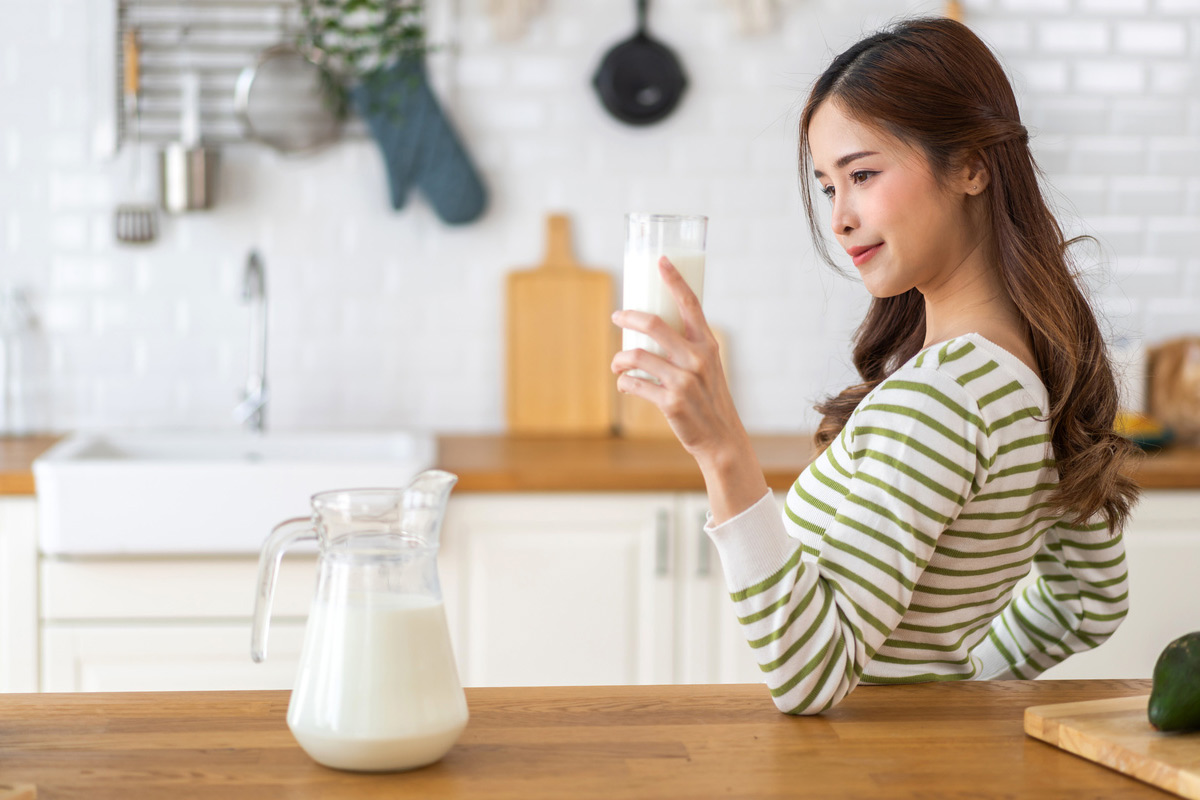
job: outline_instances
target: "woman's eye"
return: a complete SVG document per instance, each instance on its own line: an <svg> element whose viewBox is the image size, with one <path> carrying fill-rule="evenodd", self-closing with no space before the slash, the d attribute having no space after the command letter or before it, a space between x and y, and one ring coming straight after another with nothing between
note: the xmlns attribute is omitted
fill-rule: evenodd
<svg viewBox="0 0 1200 800"><path fill-rule="evenodd" d="M856 170L850 174L851 182L855 184L860 184L864 182L876 173L874 171L866 170Z"/></svg>
<svg viewBox="0 0 1200 800"><path fill-rule="evenodd" d="M831 185L820 188L821 193L829 200L832 201L835 193L835 188Z"/></svg>

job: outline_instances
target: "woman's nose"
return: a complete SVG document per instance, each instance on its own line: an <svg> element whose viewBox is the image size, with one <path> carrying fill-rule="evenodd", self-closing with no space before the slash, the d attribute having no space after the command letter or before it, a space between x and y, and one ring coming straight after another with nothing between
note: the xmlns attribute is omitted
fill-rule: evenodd
<svg viewBox="0 0 1200 800"><path fill-rule="evenodd" d="M835 197L833 204L831 216L831 227L835 235L844 235L853 231L858 225L857 216L850 204L839 198Z"/></svg>

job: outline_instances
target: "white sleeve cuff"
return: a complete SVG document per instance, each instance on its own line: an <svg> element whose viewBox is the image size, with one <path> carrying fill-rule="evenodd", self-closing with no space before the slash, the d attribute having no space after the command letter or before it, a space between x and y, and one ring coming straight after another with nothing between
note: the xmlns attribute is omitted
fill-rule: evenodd
<svg viewBox="0 0 1200 800"><path fill-rule="evenodd" d="M716 546L723 568L727 586L731 592L736 592L758 583L776 573L795 552L799 543L787 534L780 511L775 502L772 492L768 490L766 494L753 505L721 524L714 526L707 524L704 529Z"/></svg>

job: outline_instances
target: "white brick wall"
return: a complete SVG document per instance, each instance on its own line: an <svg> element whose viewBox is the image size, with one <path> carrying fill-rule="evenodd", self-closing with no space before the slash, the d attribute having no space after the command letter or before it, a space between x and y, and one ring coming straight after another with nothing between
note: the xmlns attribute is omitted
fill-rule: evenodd
<svg viewBox="0 0 1200 800"><path fill-rule="evenodd" d="M812 425L812 400L848 379L847 339L865 307L863 291L814 261L796 190L794 127L805 88L832 53L899 13L935 11L940 3L869 0L780 0L780 31L743 39L724 0L659 0L652 6L652 30L676 49L692 78L689 93L674 117L648 130L623 127L603 113L589 80L605 49L632 33L632 3L596 0L547 3L522 40L495 40L479 0L429 0L455 46L434 59L436 85L485 176L493 201L483 220L459 230L443 226L418 196L400 213L390 211L380 158L371 141L350 140L314 158L288 161L249 144L224 148L219 206L210 213L163 219L160 241L147 248L120 247L111 240L112 205L133 196L126 158L110 164L90 157L96 98L91 90L86 0L0 1L0 283L28 288L41 324L25 384L38 394L41 428L162 425L226 427L246 369L248 316L239 299L241 265L252 246L265 256L271 302L270 423L281 428L410 426L482 431L503 429L503 278L507 270L539 262L544 214L561 209L572 216L579 260L619 273L622 214L631 208L708 213L711 219L707 309L729 338L733 386L746 422L753 430L794 430ZM1200 263L1194 245L1200 201L1200 0L967 0L968 22L997 49L1013 76L1040 162L1051 180L1068 231L1097 235L1089 278L1116 340L1149 341L1200 328Z"/></svg>

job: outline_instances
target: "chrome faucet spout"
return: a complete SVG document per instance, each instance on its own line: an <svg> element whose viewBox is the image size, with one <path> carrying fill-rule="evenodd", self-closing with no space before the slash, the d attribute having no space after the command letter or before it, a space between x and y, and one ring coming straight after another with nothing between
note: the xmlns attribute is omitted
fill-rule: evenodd
<svg viewBox="0 0 1200 800"><path fill-rule="evenodd" d="M267 328L267 306L265 272L263 261L257 251L251 250L244 269L242 297L243 302L250 305L250 340L248 373L246 385L241 400L234 410L234 418L255 433L265 429L265 415L268 399L266 372Z"/></svg>
<svg viewBox="0 0 1200 800"><path fill-rule="evenodd" d="M248 302L265 299L265 271L261 257L257 251L250 251L243 274L243 301Z"/></svg>

